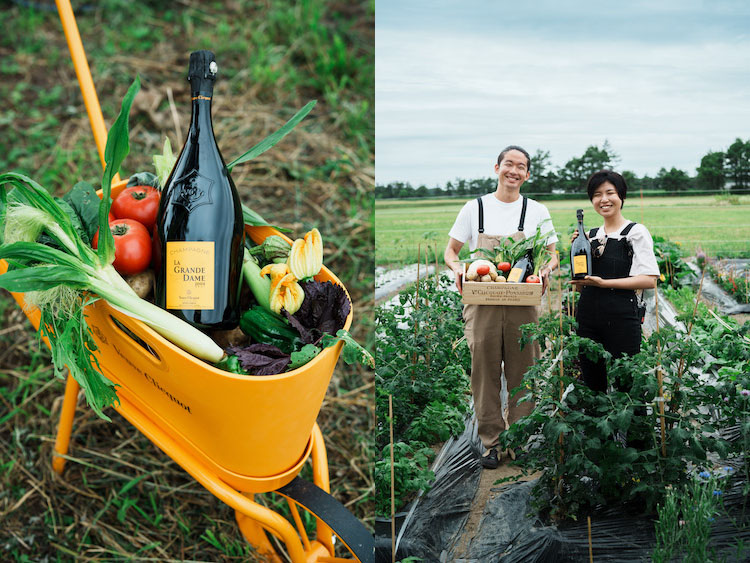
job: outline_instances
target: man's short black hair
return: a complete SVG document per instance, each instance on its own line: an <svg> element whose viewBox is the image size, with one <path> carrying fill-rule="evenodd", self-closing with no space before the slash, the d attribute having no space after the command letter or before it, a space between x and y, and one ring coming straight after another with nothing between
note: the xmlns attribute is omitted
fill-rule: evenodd
<svg viewBox="0 0 750 563"><path fill-rule="evenodd" d="M627 189L627 185L623 176L609 169L603 169L592 174L587 183L587 191L590 200L593 200L594 193L603 183L608 182L614 186L624 207L624 201L626 197Z"/></svg>
<svg viewBox="0 0 750 563"><path fill-rule="evenodd" d="M500 153L497 160L497 164L500 165L504 157L508 152L512 150L516 150L524 154L527 159L527 172L530 172L531 166L531 160L529 154L526 150L519 146L515 145L510 145L503 149Z"/></svg>

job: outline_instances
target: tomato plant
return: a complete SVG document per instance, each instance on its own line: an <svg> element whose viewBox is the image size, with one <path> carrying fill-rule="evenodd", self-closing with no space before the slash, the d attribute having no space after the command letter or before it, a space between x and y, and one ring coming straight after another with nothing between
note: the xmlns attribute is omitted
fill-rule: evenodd
<svg viewBox="0 0 750 563"><path fill-rule="evenodd" d="M115 243L115 257L113 265L120 274L136 274L145 270L149 265L151 258L151 240L148 232L142 224L132 219L119 219L111 222L110 227ZM93 247L97 248L99 235L98 230L93 240Z"/></svg>
<svg viewBox="0 0 750 563"><path fill-rule="evenodd" d="M132 219L139 222L146 228L149 233L153 231L159 206L160 194L156 189L151 186L133 186L124 189L114 200L111 207L113 213L119 219Z"/></svg>

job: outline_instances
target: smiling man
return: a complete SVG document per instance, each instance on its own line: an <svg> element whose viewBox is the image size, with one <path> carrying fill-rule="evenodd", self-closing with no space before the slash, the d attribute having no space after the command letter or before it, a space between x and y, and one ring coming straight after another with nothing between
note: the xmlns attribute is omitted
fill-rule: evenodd
<svg viewBox="0 0 750 563"><path fill-rule="evenodd" d="M498 436L505 427L501 399L501 382L504 373L509 393L519 385L524 374L538 355L538 345L519 348L520 326L538 321L538 306L465 305L463 312L465 323L465 333L472 355L471 383L479 435L486 450L481 460L483 467L495 468L499 465ZM557 240L547 207L520 194L520 188L530 176L531 162L527 150L511 144L500 153L494 168L498 178L497 190L466 203L460 212L449 234L449 241L444 254L445 262L454 273L457 287L461 291L462 265L458 260L458 254L467 241L472 252L478 248L492 249L505 238L517 240L534 236L538 225L546 235L550 261L539 270L546 289L549 274L559 265L554 250ZM534 408L531 402L517 404L522 394L509 398L507 424L512 424Z"/></svg>

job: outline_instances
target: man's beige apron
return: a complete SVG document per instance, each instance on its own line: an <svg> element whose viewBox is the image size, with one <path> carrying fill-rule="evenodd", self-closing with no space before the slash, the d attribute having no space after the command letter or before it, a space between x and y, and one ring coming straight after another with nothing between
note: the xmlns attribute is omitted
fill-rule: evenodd
<svg viewBox="0 0 750 563"><path fill-rule="evenodd" d="M486 449L498 445L498 436L505 428L501 399L502 374L504 370L509 395L519 385L525 372L539 356L539 347L536 343L526 345L521 351L519 342L521 325L538 322L538 306L465 305L463 311L465 323L464 332L470 348L472 360L471 385L475 411L478 423L478 433ZM509 425L532 412L534 405L530 401L517 405L524 393L509 397L507 421ZM504 237L494 236L478 233L477 248L494 249ZM521 241L526 236L519 230L509 238Z"/></svg>

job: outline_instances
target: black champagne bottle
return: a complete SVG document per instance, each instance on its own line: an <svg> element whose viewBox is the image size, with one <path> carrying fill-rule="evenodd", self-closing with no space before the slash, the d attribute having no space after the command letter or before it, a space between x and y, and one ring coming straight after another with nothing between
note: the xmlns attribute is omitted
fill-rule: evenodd
<svg viewBox="0 0 750 563"><path fill-rule="evenodd" d="M231 329L238 325L244 225L239 196L219 150L213 131L211 109L214 83L218 69L213 52L203 50L191 53L188 74L192 103L191 121L185 144L163 189L154 235L156 282L156 304L200 329Z"/></svg>
<svg viewBox="0 0 750 563"><path fill-rule="evenodd" d="M510 282L521 283L525 281L528 276L532 274L534 267L532 255L532 251L528 250L512 267L508 276L507 281Z"/></svg>
<svg viewBox="0 0 750 563"><path fill-rule="evenodd" d="M572 243L570 252L571 274L572 280L584 279L587 275L591 275L592 262L591 245L586 236L583 224L583 209L577 209L578 231L578 236Z"/></svg>

